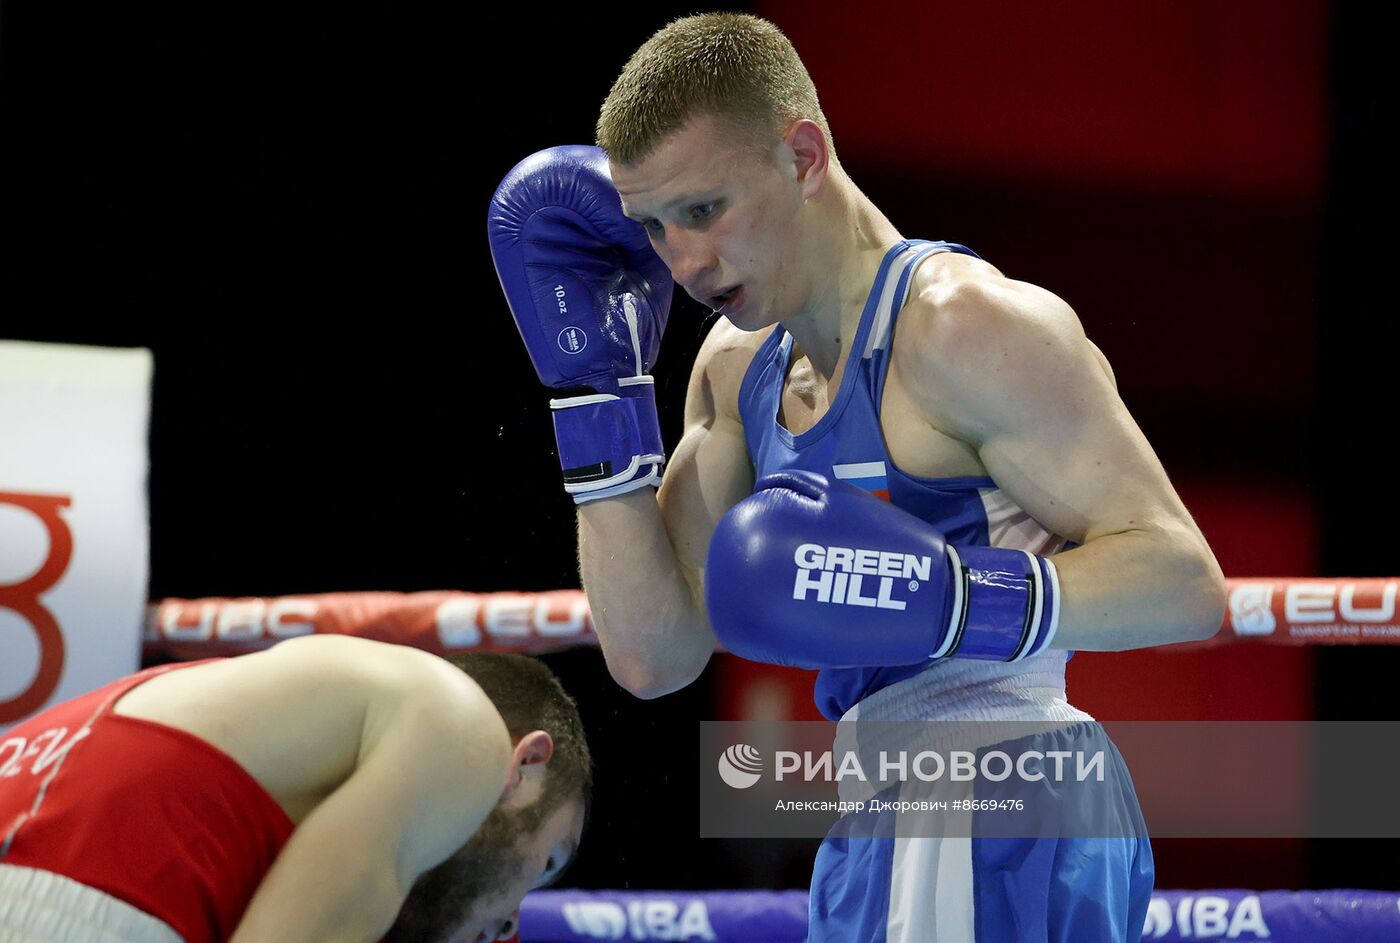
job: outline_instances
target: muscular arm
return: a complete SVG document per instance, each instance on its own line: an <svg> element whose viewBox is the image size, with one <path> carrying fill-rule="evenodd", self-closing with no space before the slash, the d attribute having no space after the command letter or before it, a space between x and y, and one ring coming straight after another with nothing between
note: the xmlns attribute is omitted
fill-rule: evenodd
<svg viewBox="0 0 1400 943"><path fill-rule="evenodd" d="M486 817L505 787L511 758L509 734L486 694L456 669L431 656L408 650L378 652L372 666L347 646L328 653L324 638L285 642L258 658L316 659L304 669L323 674L342 665L347 685L363 716L354 771L301 822L258 889L231 941L237 943L282 939L340 943L362 943L379 939L392 923L417 877L461 847ZM299 670L294 663L279 667L292 676ZM320 652L309 652L312 641L320 642Z"/></svg>
<svg viewBox="0 0 1400 943"><path fill-rule="evenodd" d="M987 472L1008 495L1044 526L1083 545L1054 557L1061 584L1061 612L1054 648L1119 651L1210 637L1218 628L1224 611L1224 581L1219 566L1140 429L1117 394L1106 360L1087 340L1073 311L1055 295L1023 282L980 274L929 289L909 306L916 315L900 325L906 336L894 349L928 422L973 445Z"/></svg>
<svg viewBox="0 0 1400 943"><path fill-rule="evenodd" d="M697 357L687 392L684 432L671 457L658 493L647 489L580 506L578 516L581 578L612 677L638 697L656 697L686 686L703 671L716 644L703 606L703 566L710 537L723 513L752 491L753 480L737 410L737 386L754 348L753 339L721 319L716 322Z"/></svg>

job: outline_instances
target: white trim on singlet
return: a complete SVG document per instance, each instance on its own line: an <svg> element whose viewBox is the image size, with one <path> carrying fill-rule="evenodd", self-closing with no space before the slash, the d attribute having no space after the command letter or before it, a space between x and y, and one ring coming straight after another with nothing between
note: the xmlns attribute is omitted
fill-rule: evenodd
<svg viewBox="0 0 1400 943"><path fill-rule="evenodd" d="M988 545L992 547L1021 550L1041 556L1050 556L1061 551L1067 543L1064 539L1052 533L1016 503L997 486L978 489L987 525L989 538Z"/></svg>
<svg viewBox="0 0 1400 943"><path fill-rule="evenodd" d="M133 687L127 687L118 690L107 696L87 718L82 726L72 736L61 757L54 763L37 791L30 809L16 818L7 834L0 836L0 863L7 856L20 829L39 813L51 785L60 772L74 746L90 735L93 724L114 702ZM153 671L149 677L154 677L177 666L172 665Z"/></svg>
<svg viewBox="0 0 1400 943"><path fill-rule="evenodd" d="M876 351L886 347L889 340L894 311L901 309L913 284L912 269L928 257L950 251L946 246L915 244L910 246L899 255L889 268L862 356L864 360L870 359ZM893 298L907 270L912 275L904 285L904 291L898 299Z"/></svg>

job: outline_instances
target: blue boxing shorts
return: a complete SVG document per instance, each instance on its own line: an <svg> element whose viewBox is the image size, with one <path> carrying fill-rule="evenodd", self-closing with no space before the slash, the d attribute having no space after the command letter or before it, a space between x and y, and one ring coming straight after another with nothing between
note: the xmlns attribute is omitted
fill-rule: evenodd
<svg viewBox="0 0 1400 943"><path fill-rule="evenodd" d="M977 749L978 761L991 751L1014 757L1052 756L1054 751L1102 755L1102 775L1084 784L1049 777L1028 783L1024 776L939 785L937 798L960 797L968 810L930 830L928 812L875 807L846 815L831 829L818 850L811 886L809 943L1139 943L1155 879L1153 855L1132 782L1120 753L1097 723L1081 722ZM930 793L904 782L881 790L874 798L888 802ZM1022 813L1008 812L1019 801Z"/></svg>

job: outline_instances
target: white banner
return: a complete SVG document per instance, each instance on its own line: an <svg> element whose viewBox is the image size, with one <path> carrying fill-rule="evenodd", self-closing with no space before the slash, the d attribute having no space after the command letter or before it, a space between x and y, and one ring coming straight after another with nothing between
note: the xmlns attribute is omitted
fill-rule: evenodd
<svg viewBox="0 0 1400 943"><path fill-rule="evenodd" d="M147 442L153 362L150 350L97 348L0 341L0 731L49 704L81 694L138 668L148 589Z"/></svg>

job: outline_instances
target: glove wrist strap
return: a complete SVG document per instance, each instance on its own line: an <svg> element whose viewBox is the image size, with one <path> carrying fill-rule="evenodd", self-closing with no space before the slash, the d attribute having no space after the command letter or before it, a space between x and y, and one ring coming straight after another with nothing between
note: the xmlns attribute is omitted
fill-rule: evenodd
<svg viewBox="0 0 1400 943"><path fill-rule="evenodd" d="M565 489L578 504L659 484L661 468L665 460L655 402L653 378L645 375L620 379L617 393L601 393L550 400Z"/></svg>
<svg viewBox="0 0 1400 943"><path fill-rule="evenodd" d="M1025 551L1000 548L966 546L947 549L953 572L951 619L945 642L931 657L954 657L1011 662L1035 656L1051 644L1058 626L1059 606L1059 585L1056 569L1051 560Z"/></svg>

